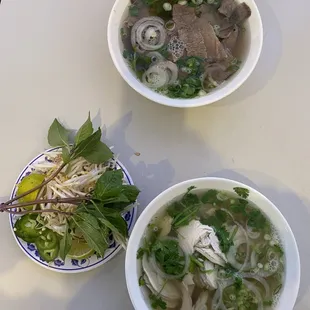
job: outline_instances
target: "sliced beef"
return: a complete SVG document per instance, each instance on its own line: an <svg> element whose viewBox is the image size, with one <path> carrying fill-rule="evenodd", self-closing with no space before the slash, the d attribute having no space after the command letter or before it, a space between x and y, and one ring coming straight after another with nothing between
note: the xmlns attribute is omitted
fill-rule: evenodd
<svg viewBox="0 0 310 310"><path fill-rule="evenodd" d="M219 7L218 12L222 14L227 17L230 17L237 6L237 4L235 0L222 0L222 2L220 8Z"/></svg>
<svg viewBox="0 0 310 310"><path fill-rule="evenodd" d="M195 23L198 19L195 8L181 5L173 5L173 20L175 23L179 38L182 41L186 44L187 56L197 56L205 58L207 57L206 48L204 44L203 38L197 27L195 27Z"/></svg>
<svg viewBox="0 0 310 310"><path fill-rule="evenodd" d="M223 82L229 77L233 74L233 72L229 70L223 65L222 65L219 63L215 63L205 67L205 69L206 77L204 83L208 83L210 82L209 79L210 77L219 84Z"/></svg>
<svg viewBox="0 0 310 310"><path fill-rule="evenodd" d="M222 44L223 44L225 48L229 49L232 54L236 45L239 34L239 28L236 24L231 31L228 37L223 40L222 39Z"/></svg>
<svg viewBox="0 0 310 310"><path fill-rule="evenodd" d="M188 57L189 56L196 56L204 58L208 58L208 54L206 50L206 46L205 46L203 37L200 31L193 24L193 27L189 27L189 26L178 29L179 39L182 41L186 44L186 49Z"/></svg>
<svg viewBox="0 0 310 310"><path fill-rule="evenodd" d="M221 16L217 10L208 5L205 4L200 6L199 11L201 12L200 17L201 20L207 21L212 25L221 25L223 22L223 16Z"/></svg>
<svg viewBox="0 0 310 310"><path fill-rule="evenodd" d="M232 24L236 24L238 25L242 24L245 20L251 16L251 10L249 6L245 3L243 2L236 7L233 12L229 18L229 20Z"/></svg>
<svg viewBox="0 0 310 310"><path fill-rule="evenodd" d="M197 56L205 58L222 59L228 56L224 47L219 40L216 35L213 27L206 19L198 18L195 14L195 8L179 5L174 5L173 10L173 19L176 25L176 29L178 30L179 38L181 40L186 44L187 56Z"/></svg>
<svg viewBox="0 0 310 310"><path fill-rule="evenodd" d="M174 5L173 6L173 21L175 22L177 29L181 28L182 27L187 27L193 24L198 18L196 15L196 10L194 7L190 7L183 5L176 4Z"/></svg>
<svg viewBox="0 0 310 310"><path fill-rule="evenodd" d="M203 38L205 48L207 53L207 57L209 58L216 59L224 59L227 57L227 53L224 46L223 45L219 40L216 34L212 25L211 24L201 20L199 20L194 24L198 26L199 31L201 34Z"/></svg>

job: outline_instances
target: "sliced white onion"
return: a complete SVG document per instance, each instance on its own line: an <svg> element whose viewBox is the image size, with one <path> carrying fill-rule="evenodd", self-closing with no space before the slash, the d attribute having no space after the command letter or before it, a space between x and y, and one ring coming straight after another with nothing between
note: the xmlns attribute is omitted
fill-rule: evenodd
<svg viewBox="0 0 310 310"><path fill-rule="evenodd" d="M145 51L152 51L156 50L160 48L164 45L166 38L166 34L164 26L165 24L161 18L152 16L153 17L148 17L142 18L134 24L131 33L131 41L133 48L142 53Z"/></svg>
<svg viewBox="0 0 310 310"><path fill-rule="evenodd" d="M266 280L263 278L256 275L253 275L249 273L245 273L241 275L244 278L249 278L254 279L262 284L265 290L265 296L267 299L270 295L270 288Z"/></svg>
<svg viewBox="0 0 310 310"><path fill-rule="evenodd" d="M257 298L258 304L257 310L263 310L263 301L261 296L258 290L251 282L244 280L243 279L243 283L247 288L248 290L253 292L256 298Z"/></svg>
<svg viewBox="0 0 310 310"><path fill-rule="evenodd" d="M170 61L161 61L152 66L143 74L142 79L143 83L149 87L155 89L171 84L175 83L177 81L178 77L178 69L177 65Z"/></svg>
<svg viewBox="0 0 310 310"><path fill-rule="evenodd" d="M178 78L178 68L176 64L170 61L164 61L159 63L156 65L162 68L163 68L169 72L170 76L169 84L172 84L176 82Z"/></svg>
<svg viewBox="0 0 310 310"><path fill-rule="evenodd" d="M161 61L164 61L165 59L163 55L156 51L153 51L146 54L146 57L147 55L150 59L151 58L152 63L155 64Z"/></svg>
<svg viewBox="0 0 310 310"><path fill-rule="evenodd" d="M227 259L230 264L240 272L244 270L245 269L250 269L251 267L251 262L249 262L249 245L247 235L245 235L246 239L238 240L235 242L234 246L231 246L227 254ZM246 256L243 264L238 262L237 261L235 257L237 252L238 247L243 244L246 244ZM236 224L240 227L239 228L244 230L240 224Z"/></svg>
<svg viewBox="0 0 310 310"><path fill-rule="evenodd" d="M156 89L164 86L168 84L170 79L170 77L167 71L168 70L166 70L155 65L151 67L144 73L142 77L142 81L144 84L150 88Z"/></svg>
<svg viewBox="0 0 310 310"><path fill-rule="evenodd" d="M254 239L254 240L260 237L261 233L260 232L256 232L252 230L254 229L252 227L248 225L248 221L247 220L246 226L246 230L248 234L249 238Z"/></svg>

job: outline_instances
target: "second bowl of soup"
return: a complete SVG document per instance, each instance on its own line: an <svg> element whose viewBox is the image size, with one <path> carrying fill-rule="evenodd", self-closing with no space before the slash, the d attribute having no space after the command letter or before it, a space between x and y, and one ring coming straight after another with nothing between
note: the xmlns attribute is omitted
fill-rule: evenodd
<svg viewBox="0 0 310 310"><path fill-rule="evenodd" d="M294 305L299 288L300 268L298 249L291 229L279 210L265 197L255 190L243 184L231 180L215 178L203 178L186 181L168 189L152 201L143 212L135 226L130 239L126 255L126 278L128 290L135 309L171 309L178 310L249 309L254 310L271 309L292 310Z"/></svg>
<svg viewBox="0 0 310 310"><path fill-rule="evenodd" d="M117 69L130 86L144 96L161 104L178 107L193 107L212 103L225 97L239 87L248 77L254 69L261 51L263 36L261 19L254 0L246 0L242 3L235 0L195 0L183 1L159 0L155 1L137 0L128 1L116 0L110 16L108 27L108 39L111 56Z"/></svg>

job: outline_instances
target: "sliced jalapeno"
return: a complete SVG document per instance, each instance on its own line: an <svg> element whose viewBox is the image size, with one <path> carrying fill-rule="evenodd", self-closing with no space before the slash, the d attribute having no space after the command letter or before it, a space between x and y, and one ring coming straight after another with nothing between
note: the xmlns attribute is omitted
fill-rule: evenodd
<svg viewBox="0 0 310 310"><path fill-rule="evenodd" d="M22 239L27 242L34 242L39 235L40 235L40 231L37 227L38 222L36 221L37 215L33 214L26 214L16 221L14 228L15 234Z"/></svg>
<svg viewBox="0 0 310 310"><path fill-rule="evenodd" d="M56 233L49 229L45 229L35 241L38 251L41 257L42 258L47 262L49 262L53 260L58 256L59 250L59 241L58 237Z"/></svg>

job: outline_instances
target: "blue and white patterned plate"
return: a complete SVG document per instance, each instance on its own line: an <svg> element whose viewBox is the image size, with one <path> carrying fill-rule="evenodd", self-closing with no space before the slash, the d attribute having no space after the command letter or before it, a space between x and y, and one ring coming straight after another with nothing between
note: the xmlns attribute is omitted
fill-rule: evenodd
<svg viewBox="0 0 310 310"><path fill-rule="evenodd" d="M9 217L10 223L14 237L22 250L28 257L41 266L53 271L64 273L76 273L88 271L100 266L107 262L111 259L121 250L121 246L111 238L111 243L105 254L104 258L98 258L94 255L87 259L83 259L79 260L67 258L64 262L59 259L54 260L53 262L47 263L40 257L36 248L35 244L25 242L14 234L14 224L20 216L10 214ZM32 166L46 161L46 152L56 151L59 148L52 148L34 158L23 170L19 176L15 184L20 183L23 177L30 174L33 170ZM126 221L130 233L132 230L136 220L137 212L137 207L133 207L130 211L126 212L123 216ZM118 160L116 169L121 169L124 176L124 182L133 185L133 181L125 167ZM11 198L15 197L17 188L16 184L11 193Z"/></svg>

